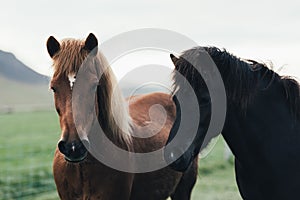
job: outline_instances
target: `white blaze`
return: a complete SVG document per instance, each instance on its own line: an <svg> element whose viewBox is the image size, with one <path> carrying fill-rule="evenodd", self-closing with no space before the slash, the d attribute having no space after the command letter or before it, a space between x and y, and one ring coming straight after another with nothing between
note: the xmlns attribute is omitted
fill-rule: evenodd
<svg viewBox="0 0 300 200"><path fill-rule="evenodd" d="M71 90L76 80L76 75L75 74L72 74L68 75L68 77L70 84Z"/></svg>

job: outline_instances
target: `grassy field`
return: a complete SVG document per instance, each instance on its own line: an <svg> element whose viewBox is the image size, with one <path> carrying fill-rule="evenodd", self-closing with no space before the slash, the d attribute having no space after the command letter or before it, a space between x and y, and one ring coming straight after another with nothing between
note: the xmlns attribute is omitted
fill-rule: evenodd
<svg viewBox="0 0 300 200"><path fill-rule="evenodd" d="M23 113L4 115L0 115L0 133L1 137L0 144L0 199L32 199L39 196L49 192L53 192L55 189L51 171L51 165L55 146L59 137L59 129L56 114L53 112L36 112L32 113Z"/></svg>
<svg viewBox="0 0 300 200"><path fill-rule="evenodd" d="M52 174L52 160L55 147L60 134L57 116L55 112L37 112L29 113L26 112L22 113L16 113L0 115L0 199L6 200L15 199L30 199L47 200L58 199L55 189ZM234 178L233 165L232 161L224 161L223 155L224 147L223 139L219 139L212 151L204 158L200 162L199 175L197 183L191 198L195 200L201 199L206 200L237 200L241 199L238 193Z"/></svg>

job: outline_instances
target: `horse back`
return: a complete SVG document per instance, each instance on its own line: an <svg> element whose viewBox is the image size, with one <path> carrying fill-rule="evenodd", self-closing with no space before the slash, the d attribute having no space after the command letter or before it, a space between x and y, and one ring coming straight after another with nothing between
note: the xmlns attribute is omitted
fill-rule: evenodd
<svg viewBox="0 0 300 200"><path fill-rule="evenodd" d="M133 132L135 133L134 141L135 145L135 152L147 152L151 151L156 150L163 147L166 143L172 126L174 122L176 114L175 106L171 98L171 94L161 93L160 92L148 94L135 96L128 98L129 108L129 112L134 124L134 128Z"/></svg>

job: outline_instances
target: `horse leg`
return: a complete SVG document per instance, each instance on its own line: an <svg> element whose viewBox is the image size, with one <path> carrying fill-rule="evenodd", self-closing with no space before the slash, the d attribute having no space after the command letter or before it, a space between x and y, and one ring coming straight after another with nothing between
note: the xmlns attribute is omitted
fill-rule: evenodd
<svg viewBox="0 0 300 200"><path fill-rule="evenodd" d="M187 170L184 172L182 177L174 192L171 196L171 199L174 200L190 200L191 196L192 190L195 184L197 179L198 165L198 156L197 156Z"/></svg>

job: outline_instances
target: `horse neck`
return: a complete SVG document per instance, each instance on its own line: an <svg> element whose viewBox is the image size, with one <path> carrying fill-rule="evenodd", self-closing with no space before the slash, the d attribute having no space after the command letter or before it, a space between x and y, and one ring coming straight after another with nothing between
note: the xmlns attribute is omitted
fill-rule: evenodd
<svg viewBox="0 0 300 200"><path fill-rule="evenodd" d="M240 65L234 65L234 64L226 66L221 64L217 64L219 70L225 87L227 99L228 104L234 104L239 106L241 110L245 110L247 106L250 102L252 98L256 91L261 76L259 71L252 71L249 67L247 63L243 63Z"/></svg>
<svg viewBox="0 0 300 200"><path fill-rule="evenodd" d="M289 133L296 133L297 127L299 131L300 124L299 119L295 118L293 112L291 112L289 103L286 97L283 86L279 81L275 80L270 84L270 81L265 80L261 82L259 87L260 91L256 93L252 100L244 112L241 113L238 105L232 104L227 107L227 112L226 119L222 133L227 143L232 150L236 158L247 165L255 165L255 163L251 163L251 161L258 160L259 155L265 150L265 145L269 142L271 138L278 138L289 137ZM266 88L264 91L260 88ZM266 85L269 85L267 89ZM282 128L282 127L284 127L284 132Z"/></svg>

